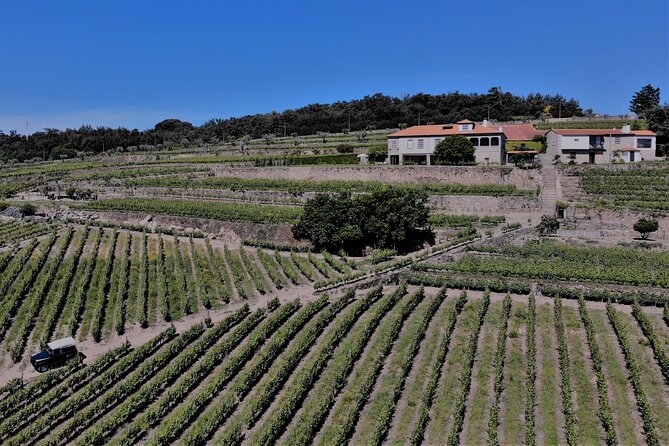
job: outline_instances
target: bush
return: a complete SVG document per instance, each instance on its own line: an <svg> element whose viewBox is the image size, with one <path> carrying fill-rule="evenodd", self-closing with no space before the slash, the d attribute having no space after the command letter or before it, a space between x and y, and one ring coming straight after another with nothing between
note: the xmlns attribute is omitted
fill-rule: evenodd
<svg viewBox="0 0 669 446"><path fill-rule="evenodd" d="M657 220L651 219L641 218L633 225L633 229L637 232L639 232L642 239L647 240L650 234L657 231L659 227Z"/></svg>
<svg viewBox="0 0 669 446"><path fill-rule="evenodd" d="M343 154L348 154L353 153L354 149L354 146L349 144L341 144L335 147L338 153Z"/></svg>
<svg viewBox="0 0 669 446"><path fill-rule="evenodd" d="M547 215L542 215L540 224L537 227L541 235L547 235L555 233L559 228L559 222L556 217Z"/></svg>
<svg viewBox="0 0 669 446"><path fill-rule="evenodd" d="M27 216L34 215L36 212L36 207L31 203L22 203L19 208L19 210L23 216Z"/></svg>

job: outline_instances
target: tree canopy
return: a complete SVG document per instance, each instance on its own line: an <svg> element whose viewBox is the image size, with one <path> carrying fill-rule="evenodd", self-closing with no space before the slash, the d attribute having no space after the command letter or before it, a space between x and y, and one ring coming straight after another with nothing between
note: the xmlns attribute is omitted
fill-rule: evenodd
<svg viewBox="0 0 669 446"><path fill-rule="evenodd" d="M652 219L641 218L633 225L633 229L640 234L641 238L645 240L649 237L650 234L657 231L659 227L658 220Z"/></svg>
<svg viewBox="0 0 669 446"><path fill-rule="evenodd" d="M519 116L539 119L546 106L556 118L561 106L562 116L582 116L583 112L577 100L565 98L559 95L546 95L537 93L521 96L502 91L501 87L495 87L486 94L468 94L457 92L435 95L420 93L399 98L378 93L364 98L327 104L312 104L296 109L224 119L212 119L200 126L176 119L167 119L156 124L154 128L142 131L135 129L82 126L78 129L45 129L26 138L13 131L8 134L0 133L0 160L15 159L21 161L34 158L53 158L52 150L57 147L65 148L77 152L99 153L120 148L124 150L149 150L185 140L189 143L214 143L239 140L247 135L257 139L265 135L304 135L336 133L349 128L353 131L392 128L428 122L442 123L455 122L466 118L479 121L488 118L506 121Z"/></svg>
<svg viewBox="0 0 669 446"><path fill-rule="evenodd" d="M383 187L369 194L353 196L349 194L320 194L306 203L302 217L292 230L295 239L308 239L316 249L337 252L342 249L351 254L359 254L368 246L379 248L391 248L400 251L410 251L431 237L431 232L426 230L429 214L427 206L427 195L424 191L410 187Z"/></svg>
<svg viewBox="0 0 669 446"><path fill-rule="evenodd" d="M435 149L434 154L437 164L458 164L474 162L475 158L475 149L469 138L461 135L453 135L446 138L439 143Z"/></svg>
<svg viewBox="0 0 669 446"><path fill-rule="evenodd" d="M647 111L660 104L660 91L659 87L653 87L650 83L634 94L630 102L629 110L640 116L645 116Z"/></svg>

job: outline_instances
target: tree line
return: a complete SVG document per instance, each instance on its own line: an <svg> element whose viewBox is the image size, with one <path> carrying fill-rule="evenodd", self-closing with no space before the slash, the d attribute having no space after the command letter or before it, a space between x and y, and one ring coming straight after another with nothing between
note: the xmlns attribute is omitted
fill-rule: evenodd
<svg viewBox="0 0 669 446"><path fill-rule="evenodd" d="M434 95L421 93L400 98L379 93L359 99L328 104L312 104L296 109L224 119L212 119L200 126L176 119L168 119L156 124L154 128L141 131L136 129L83 126L78 129L45 129L26 137L14 131L7 134L0 131L0 160L63 159L88 153L95 154L112 151L143 151L168 147L174 144L213 144L236 141L241 138L259 138L265 135L311 135L320 132L336 133L340 132L392 128L422 124L455 122L465 118L479 121L486 119L505 121L520 117L535 118L542 116L582 116L583 112L577 100L564 98L560 95L546 95L537 93L521 96L502 91L500 87L493 87L485 94L458 92Z"/></svg>

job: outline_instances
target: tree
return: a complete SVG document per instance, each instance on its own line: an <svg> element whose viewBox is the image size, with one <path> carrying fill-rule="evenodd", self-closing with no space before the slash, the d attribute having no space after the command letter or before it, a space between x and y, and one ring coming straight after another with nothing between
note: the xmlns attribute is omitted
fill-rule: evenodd
<svg viewBox="0 0 669 446"><path fill-rule="evenodd" d="M473 162L475 159L475 149L472 143L468 138L461 135L454 135L446 138L438 144L435 150L434 155L438 164L459 164L467 162Z"/></svg>
<svg viewBox="0 0 669 446"><path fill-rule="evenodd" d="M328 194L320 194L306 202L300 221L291 229L296 239L308 239L317 250L325 249L331 252L337 252L343 249L350 254L359 254L368 246L379 248L391 248L405 252L413 249L432 237L432 232L424 229L427 225L429 214L427 206L428 196L425 192L416 188L404 187L384 187L376 190L369 194L354 196L347 194L334 195Z"/></svg>
<svg viewBox="0 0 669 446"><path fill-rule="evenodd" d="M654 106L647 110L646 117L649 129L657 133L658 138L669 138L669 105L665 105L663 106Z"/></svg>
<svg viewBox="0 0 669 446"><path fill-rule="evenodd" d="M368 151L369 161L374 162L381 162L385 161L388 155L388 149L386 145L375 145L370 147Z"/></svg>
<svg viewBox="0 0 669 446"><path fill-rule="evenodd" d="M541 235L549 235L555 233L559 228L559 223L558 219L554 216L546 215L542 215L540 224L537 227Z"/></svg>
<svg viewBox="0 0 669 446"><path fill-rule="evenodd" d="M660 91L659 87L653 87L650 83L634 94L630 102L629 110L640 116L645 116L646 112L655 106L658 106L660 102Z"/></svg>
<svg viewBox="0 0 669 446"><path fill-rule="evenodd" d="M350 253L361 252L360 246L363 238L362 229L359 223L359 211L356 207L350 194L331 195L327 194L319 194L315 197L307 201L305 205L303 214L299 221L292 229L293 236L297 239L308 239L314 246L318 250L324 249L332 252L336 252L342 249Z"/></svg>
<svg viewBox="0 0 669 446"><path fill-rule="evenodd" d="M380 248L390 248L405 252L416 248L416 240L420 246L421 233L419 229L428 226L429 210L427 206L428 196L425 191L414 187L385 187L366 195L356 197L361 203L359 207L364 211L363 228L363 234L368 245Z"/></svg>
<svg viewBox="0 0 669 446"><path fill-rule="evenodd" d="M659 227L658 221L654 219L641 218L633 225L633 229L640 234L641 238L644 240L648 239L650 234L657 231Z"/></svg>
<svg viewBox="0 0 669 446"><path fill-rule="evenodd" d="M646 112L646 119L649 129L657 133L656 156L665 156L669 155L667 149L669 142L669 105L662 106L654 106Z"/></svg>

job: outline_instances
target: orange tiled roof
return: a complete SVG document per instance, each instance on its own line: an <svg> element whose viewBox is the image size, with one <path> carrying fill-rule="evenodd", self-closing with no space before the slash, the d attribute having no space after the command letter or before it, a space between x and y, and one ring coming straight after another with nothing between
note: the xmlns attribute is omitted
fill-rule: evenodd
<svg viewBox="0 0 669 446"><path fill-rule="evenodd" d="M547 132L541 130L537 130L532 124L511 124L509 125L503 125L502 129L507 139L513 141L531 141L535 136L539 135L543 135Z"/></svg>
<svg viewBox="0 0 669 446"><path fill-rule="evenodd" d="M389 137L432 136L444 136L461 134L464 135L491 134L498 135L504 133L497 127L484 127L480 125L475 125L473 129L460 131L456 125L450 124L445 125L429 125L413 126L397 132L390 134Z"/></svg>
<svg viewBox="0 0 669 446"><path fill-rule="evenodd" d="M552 129L552 131L558 134L563 135L586 136L626 135L637 135L653 136L657 135L653 132L648 130L637 130L628 132L624 132L620 129Z"/></svg>

